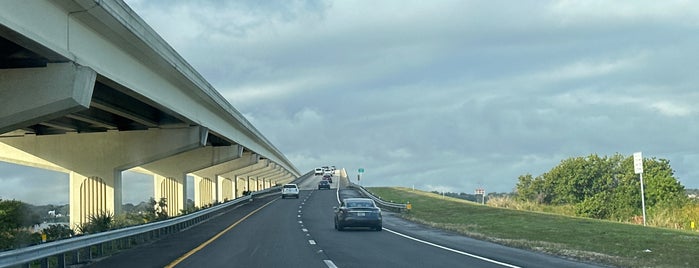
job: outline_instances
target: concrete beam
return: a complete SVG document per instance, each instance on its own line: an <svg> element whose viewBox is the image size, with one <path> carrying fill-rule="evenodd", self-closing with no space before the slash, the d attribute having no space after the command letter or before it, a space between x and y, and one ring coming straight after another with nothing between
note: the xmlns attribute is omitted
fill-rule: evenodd
<svg viewBox="0 0 699 268"><path fill-rule="evenodd" d="M154 176L154 197L157 201L161 198L166 198L168 206L168 215L171 216L179 215L185 207L186 198L186 178L188 173L210 167L230 162L243 156L243 147L238 145L224 146L219 147L207 146L188 151L162 159L131 169L133 171L148 174Z"/></svg>
<svg viewBox="0 0 699 268"><path fill-rule="evenodd" d="M264 188L264 184L260 184L263 179L260 175L260 174L264 174L268 172L273 169L274 169L273 163L268 163L268 165L260 168L260 169L245 173L244 173L238 176L247 177L251 183L248 184L252 186L254 185L253 189L255 189L252 191L257 191L265 189Z"/></svg>
<svg viewBox="0 0 699 268"><path fill-rule="evenodd" d="M179 129L154 129L142 131L106 132L57 135L9 137L0 138L5 158L14 159L18 162L30 162L40 158L36 166L51 164L70 171L70 203L71 227L86 222L90 215L108 211L117 214L121 212L122 198L121 171L199 147L205 144L207 131L199 126Z"/></svg>
<svg viewBox="0 0 699 268"><path fill-rule="evenodd" d="M283 171L277 174L271 175L269 178L269 179L273 186L274 185L277 183L278 183L279 180L283 175L284 177L287 171L283 170Z"/></svg>
<svg viewBox="0 0 699 268"><path fill-rule="evenodd" d="M236 170L243 169L253 166L258 163L260 156L246 151L240 158L233 160L224 162L201 169L191 172L190 172L195 178L194 190L195 196L195 205L199 207L218 201L224 201L224 191L228 198L229 189L225 189L218 184L224 179L229 179L233 183L231 187L238 187L234 177L226 176L226 174ZM230 189L230 198L234 198L233 195L234 189ZM208 179L211 183L212 191L210 192L208 183ZM206 181L202 182L205 177Z"/></svg>
<svg viewBox="0 0 699 268"><path fill-rule="evenodd" d="M265 169L267 170L254 175L261 178L265 178L269 175L276 172L281 169L281 167L274 163L270 163L270 165Z"/></svg>
<svg viewBox="0 0 699 268"><path fill-rule="evenodd" d="M2 103L0 110L0 134L32 125L78 111L88 109L96 79L96 72L92 69L69 62L65 63L48 64L47 67L39 68L5 69L0 69L0 99Z"/></svg>
<svg viewBox="0 0 699 268"><path fill-rule="evenodd" d="M251 166L246 168L246 170L236 174L236 176L247 177L251 177L256 176L259 174L264 173L268 171L273 168L273 163L272 163L267 159L263 159L265 160L260 160L257 165Z"/></svg>
<svg viewBox="0 0 699 268"><path fill-rule="evenodd" d="M269 188L273 186L273 179L286 172L281 166L278 166L278 167L265 174L262 174L257 177L262 178L265 182L269 183L265 186L265 188Z"/></svg>
<svg viewBox="0 0 699 268"><path fill-rule="evenodd" d="M257 175L257 179L262 181L263 185L263 189L267 189L267 188L271 187L271 182L270 177L275 174L281 172L282 167L277 165L274 165L276 166L272 168L268 171Z"/></svg>
<svg viewBox="0 0 699 268"><path fill-rule="evenodd" d="M265 159L259 161L255 164L244 167L231 171L226 174L229 178L235 178L235 182L240 182L239 178L243 178L243 191L257 191L256 183L250 184L250 178L246 176L239 176L242 174L248 174L259 170L269 165L269 160Z"/></svg>
<svg viewBox="0 0 699 268"><path fill-rule="evenodd" d="M285 170L279 174L275 175L270 178L271 181L275 184L279 183L280 180L288 174L288 171Z"/></svg>
<svg viewBox="0 0 699 268"><path fill-rule="evenodd" d="M284 184L287 183L291 182L292 181L296 178L293 174L288 174L288 175L280 179L280 183Z"/></svg>

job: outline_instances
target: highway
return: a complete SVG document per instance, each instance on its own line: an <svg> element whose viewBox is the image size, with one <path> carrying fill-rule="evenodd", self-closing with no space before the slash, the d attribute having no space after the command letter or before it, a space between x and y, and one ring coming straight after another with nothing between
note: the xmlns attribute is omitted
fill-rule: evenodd
<svg viewBox="0 0 699 268"><path fill-rule="evenodd" d="M590 264L578 263L547 255L502 246L436 230L402 220L389 212L384 212L384 230L379 232L366 229L352 229L340 232L333 228L333 207L338 205L338 198L359 196L354 190L343 188L338 191L339 179L335 176L332 190L315 190L320 177L312 177L299 184L302 191L299 199L280 199L278 194L260 198L231 210L205 223L145 246L126 251L91 265L95 267L278 267L286 266L291 267L453 267L596 267Z"/></svg>

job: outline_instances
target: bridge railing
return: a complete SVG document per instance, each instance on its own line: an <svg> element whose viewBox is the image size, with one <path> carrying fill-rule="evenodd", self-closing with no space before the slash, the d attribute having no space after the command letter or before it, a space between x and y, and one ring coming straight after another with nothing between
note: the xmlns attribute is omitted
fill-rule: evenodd
<svg viewBox="0 0 699 268"><path fill-rule="evenodd" d="M349 187L358 190L362 194L367 197L373 199L376 204L381 207L391 210L403 212L409 210L411 206L409 203L406 204L389 202L384 200L365 189L363 186L356 184L350 181L349 183Z"/></svg>
<svg viewBox="0 0 699 268"><path fill-rule="evenodd" d="M49 242L33 246L8 251L0 252L0 267L31 267L31 263L39 262L40 267L67 267L73 264L87 263L97 257L103 257L117 251L130 248L134 245L156 240L164 236L182 231L216 217L224 210L233 208L237 204L249 201L254 198L268 195L279 191L280 185L266 189L254 192L249 195L243 196L227 202L188 214L161 221L103 232L79 236L67 239ZM294 180L298 181L312 174L309 173Z"/></svg>

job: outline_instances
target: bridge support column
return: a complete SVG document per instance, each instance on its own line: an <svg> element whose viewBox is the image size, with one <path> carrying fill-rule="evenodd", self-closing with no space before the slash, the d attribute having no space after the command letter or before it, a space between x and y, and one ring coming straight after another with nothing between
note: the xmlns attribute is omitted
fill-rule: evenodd
<svg viewBox="0 0 699 268"><path fill-rule="evenodd" d="M50 64L45 67L36 68L0 69L0 98L3 102L0 111L0 134L27 126L32 125L71 113L89 108L96 77L96 72L89 68L69 62Z"/></svg>
<svg viewBox="0 0 699 268"><path fill-rule="evenodd" d="M247 191L248 189L247 180L241 177L233 176L233 179L234 177L236 184L235 182L236 194L235 192L236 198L243 196L244 191Z"/></svg>
<svg viewBox="0 0 699 268"><path fill-rule="evenodd" d="M186 175L175 177L166 177L158 174L154 174L154 199L158 201L163 198L167 201L167 215L170 217L178 215L185 209L185 205L186 199L185 195L186 191Z"/></svg>
<svg viewBox="0 0 699 268"><path fill-rule="evenodd" d="M291 174L289 174L283 179L282 179L285 183L288 182L289 182L295 179L294 175L290 173Z"/></svg>
<svg viewBox="0 0 699 268"><path fill-rule="evenodd" d="M288 182L289 181L284 180L289 174L289 172L288 171L284 171L284 174L278 176L273 180L277 182L276 183L280 184L284 184Z"/></svg>
<svg viewBox="0 0 699 268"><path fill-rule="evenodd" d="M273 186L272 182L272 178L278 175L283 173L284 171L282 166L276 165L276 167L268 172L261 175L267 184L266 184L265 188L270 188Z"/></svg>
<svg viewBox="0 0 699 268"><path fill-rule="evenodd" d="M264 159L253 165L250 165L231 172L233 174L237 177L248 178L248 188L252 192L262 190L263 187L258 183L260 183L257 178L257 175L269 171L273 165L268 159Z"/></svg>
<svg viewBox="0 0 699 268"><path fill-rule="evenodd" d="M194 198L195 206L201 208L206 206L211 205L215 202L216 190L214 181L207 177L203 177L195 175L193 175L194 179L194 185L195 189L194 194Z"/></svg>
<svg viewBox="0 0 699 268"><path fill-rule="evenodd" d="M259 155L248 152L243 153L241 149L241 157L228 161L224 161L218 164L209 166L190 173L196 177L205 178L215 178L215 180L212 179L213 185L213 191L210 203L213 203L217 201L224 202L224 192L226 192L226 197L230 196L232 199L233 187L233 180L231 179L229 185L226 181L227 186L219 186L219 182L223 183L223 180L219 180L219 177L228 178L232 178L225 175L230 172L230 171L255 164L259 160ZM195 198L197 194L204 196L209 189L201 188L199 184L195 183ZM205 203L197 205L198 206L205 205ZM207 199L201 201L203 202L209 200ZM224 187L229 188L231 189L224 189Z"/></svg>
<svg viewBox="0 0 699 268"><path fill-rule="evenodd" d="M221 176L217 176L217 188L218 186L217 193L217 200L222 201L220 202L225 202L233 199L234 192L234 183L231 179Z"/></svg>
<svg viewBox="0 0 699 268"><path fill-rule="evenodd" d="M276 172L272 174L268 175L269 187L274 187L279 177L283 175L286 171L282 169L281 169Z"/></svg>
<svg viewBox="0 0 699 268"><path fill-rule="evenodd" d="M0 142L8 146L0 147L9 150L1 153L7 158L15 159L19 162L28 162L38 158L70 171L70 223L73 228L82 223L86 222L91 215L106 212L117 214L121 213L122 197L121 172L132 167L197 147L202 146L207 134L205 129L196 127L177 129L156 129L141 131L114 131L95 133L34 136L34 135L0 138ZM22 158L27 155L32 155L32 158Z"/></svg>
<svg viewBox="0 0 699 268"><path fill-rule="evenodd" d="M246 176L249 178L253 193L254 192L261 190L259 185L258 182L257 177L251 176Z"/></svg>
<svg viewBox="0 0 699 268"><path fill-rule="evenodd" d="M157 200L164 197L167 201L168 207L168 216L178 216L185 207L186 198L186 178L187 174L193 171L220 164L239 158L243 155L243 147L238 145L224 146L217 147L209 146L198 148L175 155L154 161L133 169L132 171L154 175L154 198ZM198 199L194 197L189 197L195 200ZM196 185L195 190L200 189Z"/></svg>

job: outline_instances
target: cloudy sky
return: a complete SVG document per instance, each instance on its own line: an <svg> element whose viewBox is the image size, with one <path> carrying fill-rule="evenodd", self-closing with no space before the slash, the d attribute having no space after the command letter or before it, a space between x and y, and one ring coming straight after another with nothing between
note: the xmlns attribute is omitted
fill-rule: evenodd
<svg viewBox="0 0 699 268"><path fill-rule="evenodd" d="M129 5L297 166L303 172L324 164L346 168L353 177L359 167L366 170L361 183L371 186L414 186L419 189L471 193L480 186L491 192L511 192L521 174L541 175L566 158L593 154L606 155L644 152L644 156L669 159L677 178L688 188L699 188L699 89L699 2L685 1L359 1L215 1L126 0ZM134 188L141 183L152 190L150 181L126 176L125 185ZM17 169L13 166L1 165L0 171ZM0 189L0 198L9 194Z"/></svg>

